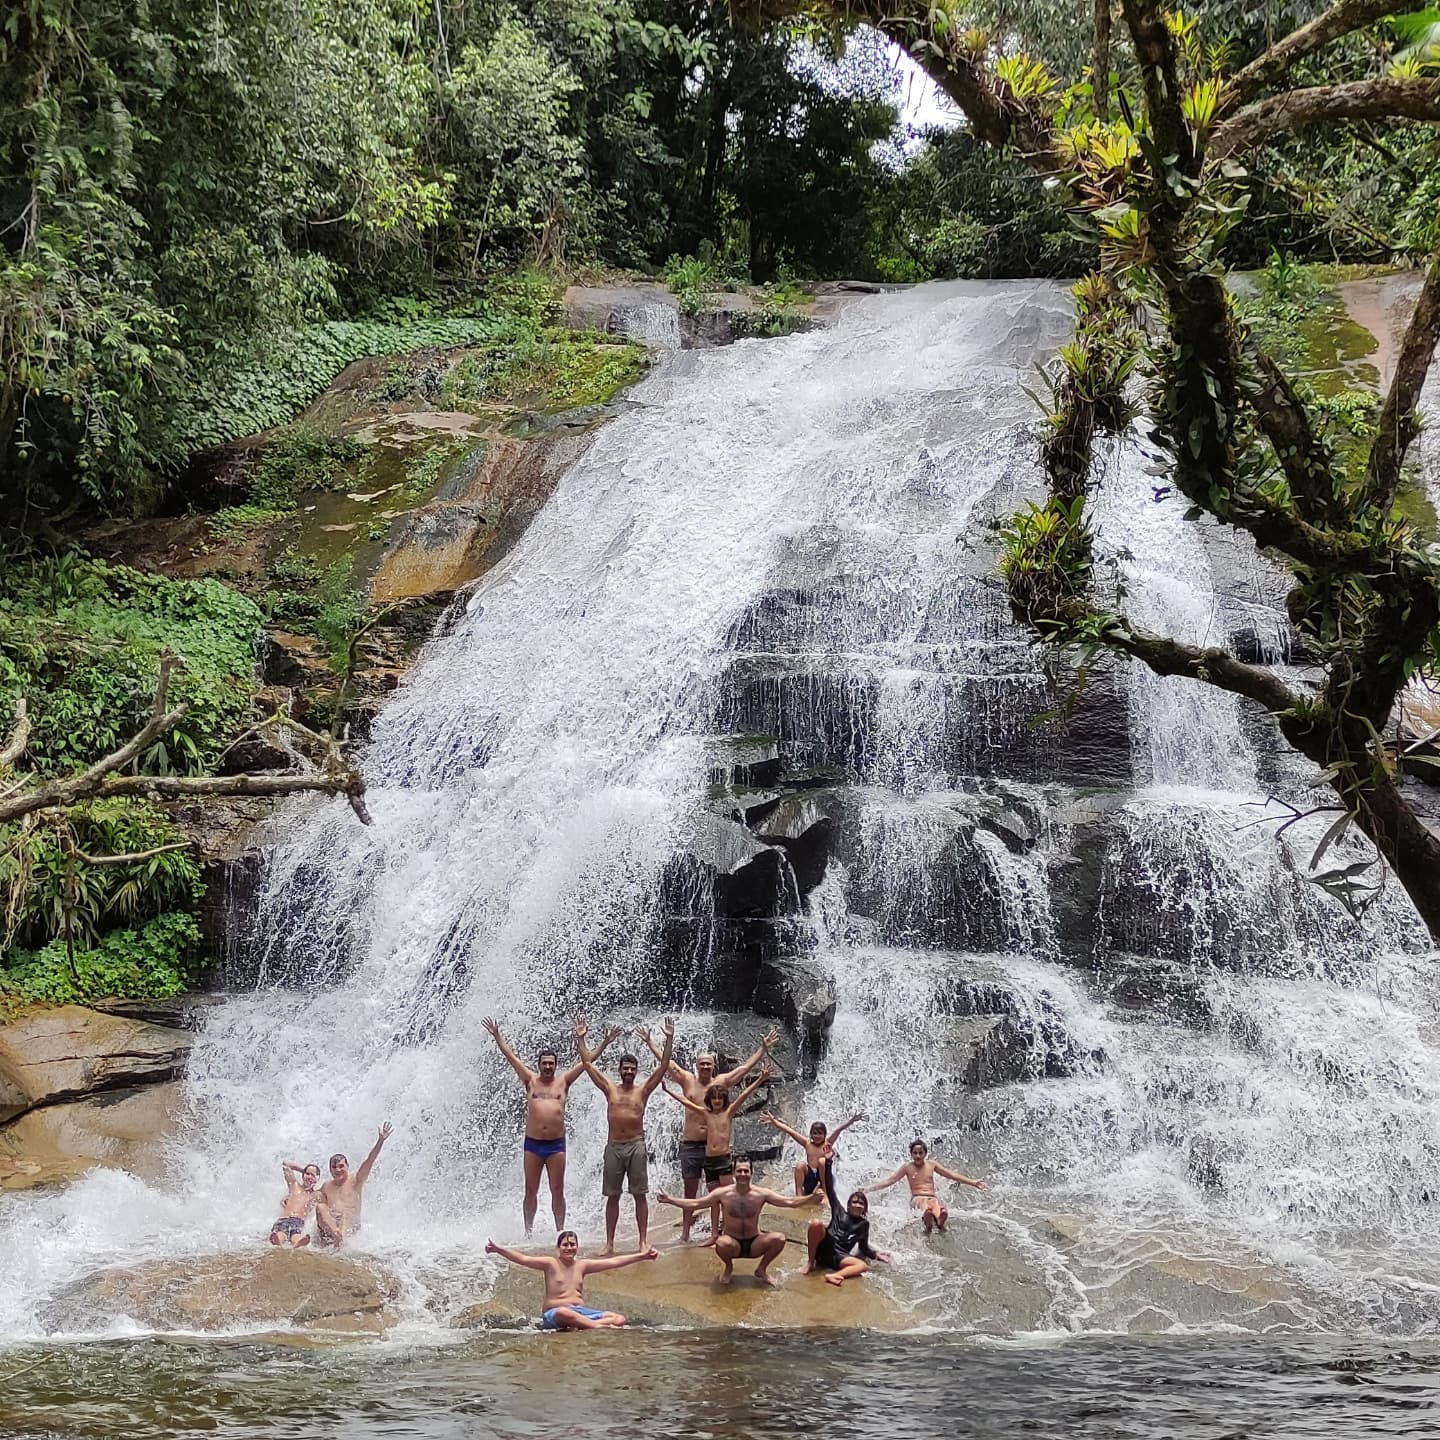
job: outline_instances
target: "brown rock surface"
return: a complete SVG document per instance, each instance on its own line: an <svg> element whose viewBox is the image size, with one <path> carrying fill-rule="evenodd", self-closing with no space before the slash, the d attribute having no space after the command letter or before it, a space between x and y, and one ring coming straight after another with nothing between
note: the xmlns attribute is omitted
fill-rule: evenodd
<svg viewBox="0 0 1440 1440"><path fill-rule="evenodd" d="M49 1303L42 1321L54 1331L92 1331L123 1315L156 1330L204 1331L267 1324L378 1332L388 1324L384 1306L396 1291L392 1278L350 1258L266 1248L263 1252L157 1259L100 1270L68 1286Z"/></svg>
<svg viewBox="0 0 1440 1440"><path fill-rule="evenodd" d="M0 1189L13 1190L65 1183L97 1165L124 1169L151 1183L163 1178L163 1142L173 1131L183 1096L178 1081L109 1092L71 1103L41 1106L0 1130Z"/></svg>
<svg viewBox="0 0 1440 1440"><path fill-rule="evenodd" d="M34 1107L84 1098L102 1092L175 1078L183 1066L192 1042L189 1034L168 1028L71 1005L31 1012L0 1027L0 1124L13 1119Z"/></svg>

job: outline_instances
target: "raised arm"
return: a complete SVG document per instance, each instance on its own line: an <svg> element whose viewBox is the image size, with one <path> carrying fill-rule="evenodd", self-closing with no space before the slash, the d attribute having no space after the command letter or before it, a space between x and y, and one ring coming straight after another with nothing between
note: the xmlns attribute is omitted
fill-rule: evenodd
<svg viewBox="0 0 1440 1440"><path fill-rule="evenodd" d="M716 1076L713 1083L722 1085L728 1088L738 1082L765 1058L770 1048L780 1041L780 1032L773 1025L762 1037L758 1048L752 1055L731 1070Z"/></svg>
<svg viewBox="0 0 1440 1440"><path fill-rule="evenodd" d="M502 1054L515 1071L527 1091L535 1078L533 1072L520 1060L502 1034L495 1019L487 1016L483 1020L483 1026L495 1041Z"/></svg>
<svg viewBox="0 0 1440 1440"><path fill-rule="evenodd" d="M905 1175L906 1168L903 1164L893 1175L883 1181L863 1187L865 1193L874 1193L888 1188L899 1182Z"/></svg>
<svg viewBox="0 0 1440 1440"><path fill-rule="evenodd" d="M674 1090L666 1083L662 1082L662 1088L666 1094L689 1110L703 1115L709 1113L704 1106L690 1100L682 1094Z"/></svg>
<svg viewBox="0 0 1440 1440"><path fill-rule="evenodd" d="M608 1094L608 1083L602 1074L595 1069L595 1065L612 1043L624 1032L620 1027L612 1027L606 1031L599 1046L587 1058L582 1048L582 1062L568 1069L562 1078L567 1087L573 1085L582 1073L589 1073L594 1081ZM577 1021L578 1026L584 1021Z"/></svg>
<svg viewBox="0 0 1440 1440"><path fill-rule="evenodd" d="M968 1177L942 1166L937 1163L934 1167L935 1172L945 1178L962 1185L968 1186L977 1190L983 1190L987 1187L982 1181Z"/></svg>
<svg viewBox="0 0 1440 1440"><path fill-rule="evenodd" d="M388 1121L381 1125L375 1144L359 1168L356 1175L356 1187L363 1187L367 1180L384 1144L391 1134L393 1127Z"/></svg>
<svg viewBox="0 0 1440 1440"><path fill-rule="evenodd" d="M661 1021L665 1038L663 1051L658 1058L657 1066L642 1087L642 1095L648 1099L663 1081L670 1068L674 1039L674 1019L667 1016Z"/></svg>
<svg viewBox="0 0 1440 1440"><path fill-rule="evenodd" d="M782 1122L768 1112L763 1112L759 1122L775 1129L803 1146L807 1143L807 1137L803 1136L798 1132Z"/></svg>
<svg viewBox="0 0 1440 1440"><path fill-rule="evenodd" d="M498 1255L511 1263L531 1269L544 1271L548 1266L548 1259L525 1254L497 1244L492 1239L487 1239L485 1249L486 1253Z"/></svg>
<svg viewBox="0 0 1440 1440"><path fill-rule="evenodd" d="M827 1138L827 1143L832 1143L836 1137L858 1122L865 1120L867 1116L862 1112L852 1116L829 1132Z"/></svg>
<svg viewBox="0 0 1440 1440"><path fill-rule="evenodd" d="M634 1033L640 1038L658 1062L663 1052L655 1044L648 1028L636 1026ZM672 1058L668 1066L668 1073L680 1079L688 1077L689 1073Z"/></svg>
<svg viewBox="0 0 1440 1440"><path fill-rule="evenodd" d="M608 1098L611 1092L611 1085L607 1078L599 1071L594 1062L595 1057L587 1050L585 1042L588 1031L584 1017L577 1017L574 1031L582 1069L592 1081ZM573 1083L567 1073L566 1083Z"/></svg>
<svg viewBox="0 0 1440 1440"><path fill-rule="evenodd" d="M304 1169L303 1165L289 1161L282 1161L282 1172L288 1185L295 1185L301 1182Z"/></svg>
<svg viewBox="0 0 1440 1440"><path fill-rule="evenodd" d="M752 1082L739 1093L727 1109L732 1116L738 1113L744 1102L760 1089L775 1073L773 1067L767 1064Z"/></svg>
<svg viewBox="0 0 1440 1440"><path fill-rule="evenodd" d="M581 1261L584 1275L618 1269L643 1261L658 1259L660 1253L653 1246L646 1250L613 1257Z"/></svg>

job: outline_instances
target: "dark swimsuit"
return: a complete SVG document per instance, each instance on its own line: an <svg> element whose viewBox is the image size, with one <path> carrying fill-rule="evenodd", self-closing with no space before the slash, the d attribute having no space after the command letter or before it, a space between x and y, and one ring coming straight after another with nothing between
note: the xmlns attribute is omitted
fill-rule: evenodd
<svg viewBox="0 0 1440 1440"><path fill-rule="evenodd" d="M524 1142L524 1151L543 1160L565 1152L566 1142L564 1135L555 1140L538 1140L526 1135Z"/></svg>
<svg viewBox="0 0 1440 1440"><path fill-rule="evenodd" d="M752 1258L752 1246L759 1235L746 1237L734 1237L739 1247L739 1253L737 1258L746 1259Z"/></svg>
<svg viewBox="0 0 1440 1440"><path fill-rule="evenodd" d="M821 1185L821 1176L819 1171L813 1168L807 1168L803 1180L803 1193L809 1196Z"/></svg>
<svg viewBox="0 0 1440 1440"><path fill-rule="evenodd" d="M827 1270L838 1270L844 1259L858 1251L859 1255L866 1260L878 1259L869 1242L869 1218L857 1220L851 1218L835 1191L832 1163L826 1162L824 1179L826 1194L830 1204L831 1216L827 1232L816 1249L816 1264Z"/></svg>
<svg viewBox="0 0 1440 1440"><path fill-rule="evenodd" d="M282 1217L276 1221L272 1227L272 1234L279 1233L292 1238L303 1233L307 1222L303 1219L296 1217Z"/></svg>

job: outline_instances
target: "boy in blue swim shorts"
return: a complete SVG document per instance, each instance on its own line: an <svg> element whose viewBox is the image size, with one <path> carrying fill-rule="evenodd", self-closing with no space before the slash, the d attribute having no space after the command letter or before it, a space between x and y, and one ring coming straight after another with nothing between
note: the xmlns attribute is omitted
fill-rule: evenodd
<svg viewBox="0 0 1440 1440"><path fill-rule="evenodd" d="M584 1304L584 1281L588 1275L621 1268L643 1261L658 1259L658 1252L653 1247L627 1255L590 1260L580 1259L578 1237L574 1231L565 1230L557 1237L556 1256L530 1256L487 1240L486 1253L498 1255L513 1264L543 1272L545 1279L545 1306L542 1312L542 1326L548 1330L576 1330L623 1327L627 1322L624 1314L592 1308Z"/></svg>

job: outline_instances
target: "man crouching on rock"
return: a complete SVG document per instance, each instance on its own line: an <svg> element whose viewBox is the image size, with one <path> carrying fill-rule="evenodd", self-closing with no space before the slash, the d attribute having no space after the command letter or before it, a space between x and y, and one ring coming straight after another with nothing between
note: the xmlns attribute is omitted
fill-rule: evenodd
<svg viewBox="0 0 1440 1440"><path fill-rule="evenodd" d="M578 1238L575 1231L565 1230L557 1237L557 1256L530 1256L486 1240L486 1253L498 1255L513 1264L543 1272L545 1289L542 1325L547 1330L579 1330L622 1327L628 1322L622 1313L595 1309L584 1304L584 1282L587 1275L622 1268L641 1261L658 1259L658 1251L652 1247L629 1255L591 1260L580 1260Z"/></svg>
<svg viewBox="0 0 1440 1440"><path fill-rule="evenodd" d="M787 1239L779 1232L759 1232L759 1217L765 1205L783 1208L800 1208L824 1204L824 1197L818 1189L809 1195L784 1195L752 1185L752 1161L744 1157L734 1160L732 1185L710 1191L706 1196L694 1199L676 1199L661 1192L656 1199L688 1212L718 1204L722 1215L722 1232L715 1242L715 1253L724 1267L718 1283L729 1286L733 1281L733 1264L736 1259L756 1259L755 1279L768 1286L779 1284L769 1268L784 1249Z"/></svg>
<svg viewBox="0 0 1440 1440"><path fill-rule="evenodd" d="M350 1173L347 1156L340 1154L333 1155L329 1163L331 1178L321 1187L319 1201L315 1209L316 1230L320 1245L338 1247L361 1227L363 1190L384 1143L393 1131L388 1120L380 1127L375 1144L356 1172Z"/></svg>

